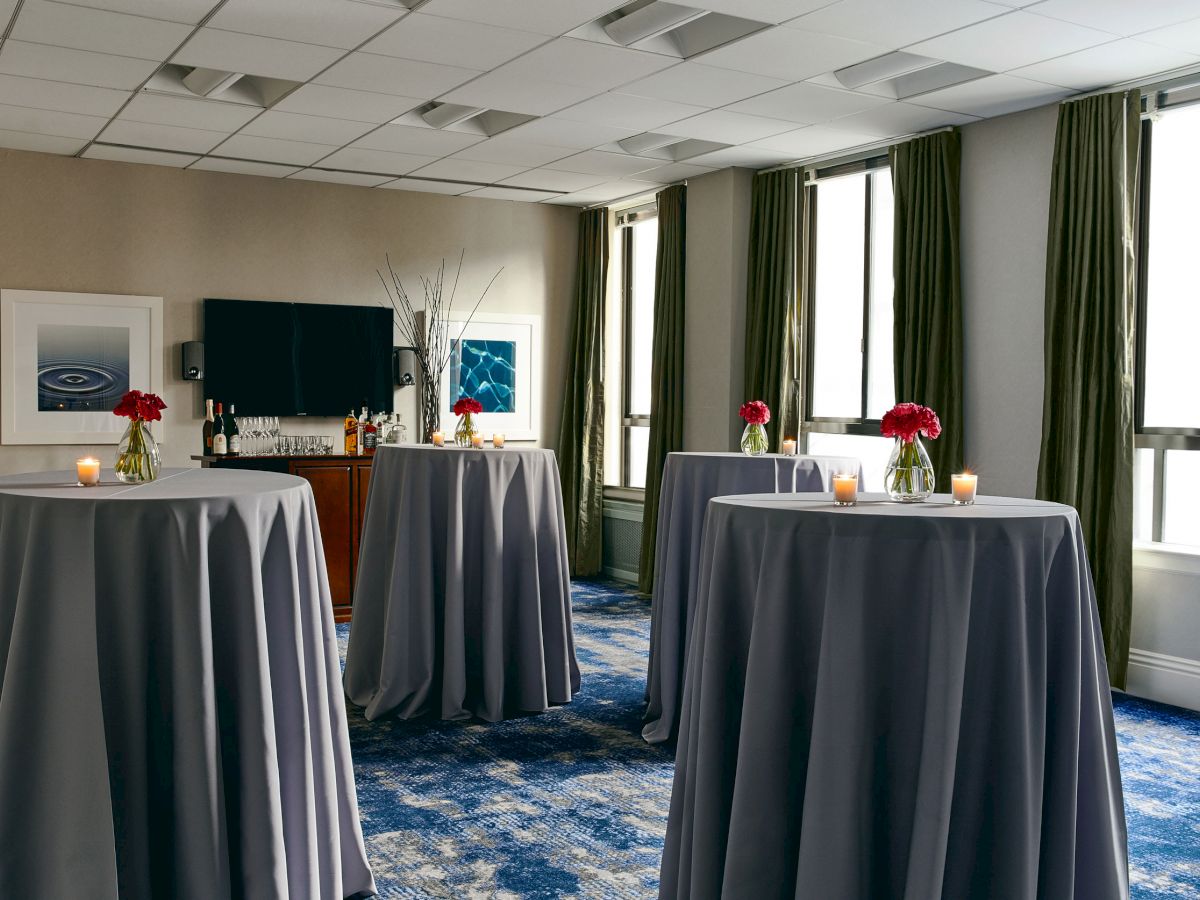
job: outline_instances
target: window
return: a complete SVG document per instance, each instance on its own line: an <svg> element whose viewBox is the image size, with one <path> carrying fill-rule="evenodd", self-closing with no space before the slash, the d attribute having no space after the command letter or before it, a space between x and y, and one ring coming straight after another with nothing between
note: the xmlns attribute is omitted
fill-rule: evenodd
<svg viewBox="0 0 1200 900"><path fill-rule="evenodd" d="M807 260L807 308L800 313L804 324L805 383L802 430L809 454L856 456L864 461L864 489L877 490L893 443L879 436L879 420L894 403L892 279L892 184L886 156L812 172L805 187L808 245L800 251Z"/></svg>
<svg viewBox="0 0 1200 900"><path fill-rule="evenodd" d="M1200 171L1194 162L1200 145L1200 105L1192 104L1158 111L1144 121L1138 224L1138 269L1137 376L1135 485L1135 538L1200 548L1200 394L1196 389L1195 336L1200 326L1200 260L1195 251L1195 212L1200 206Z"/></svg>
<svg viewBox="0 0 1200 900"><path fill-rule="evenodd" d="M655 208L653 204L618 213L612 267L615 279L609 294L606 329L606 438L605 483L610 487L644 489L649 440L655 278L658 226Z"/></svg>

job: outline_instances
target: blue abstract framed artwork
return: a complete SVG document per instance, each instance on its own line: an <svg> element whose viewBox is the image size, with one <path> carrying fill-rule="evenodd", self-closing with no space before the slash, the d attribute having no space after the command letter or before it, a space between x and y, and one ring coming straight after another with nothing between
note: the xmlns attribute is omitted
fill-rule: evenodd
<svg viewBox="0 0 1200 900"><path fill-rule="evenodd" d="M471 396L482 404L483 412L477 416L479 427L486 437L499 432L511 441L535 441L539 439L541 394L541 318L534 316L477 313L469 324L457 319L451 319L451 354L448 376L443 382L443 415L452 417L452 406L460 397Z"/></svg>

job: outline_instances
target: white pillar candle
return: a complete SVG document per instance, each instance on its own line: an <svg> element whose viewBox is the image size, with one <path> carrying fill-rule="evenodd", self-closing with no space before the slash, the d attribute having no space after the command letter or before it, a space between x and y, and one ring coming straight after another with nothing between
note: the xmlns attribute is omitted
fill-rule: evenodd
<svg viewBox="0 0 1200 900"><path fill-rule="evenodd" d="M953 503L960 505L971 505L975 503L977 488L977 475L970 472L952 475L952 487Z"/></svg>
<svg viewBox="0 0 1200 900"><path fill-rule="evenodd" d="M857 502L858 482L858 475L836 474L833 477L834 497L836 505L853 505Z"/></svg>
<svg viewBox="0 0 1200 900"><path fill-rule="evenodd" d="M100 476L100 463L98 459L90 457L81 458L76 461L77 479L79 485L84 486L94 486L99 484Z"/></svg>
<svg viewBox="0 0 1200 900"><path fill-rule="evenodd" d="M477 449L481 449L483 446L483 436L477 433L472 435L471 442L473 448Z"/></svg>
<svg viewBox="0 0 1200 900"><path fill-rule="evenodd" d="M493 446L498 449L505 447L505 435L502 433L494 433L492 439Z"/></svg>
<svg viewBox="0 0 1200 900"><path fill-rule="evenodd" d="M431 434L431 443L435 446L440 447L444 446L444 434L440 431L436 431Z"/></svg>
<svg viewBox="0 0 1200 900"><path fill-rule="evenodd" d="M797 455L797 443L795 439L788 438L783 441L782 446L782 454L789 456L793 456Z"/></svg>

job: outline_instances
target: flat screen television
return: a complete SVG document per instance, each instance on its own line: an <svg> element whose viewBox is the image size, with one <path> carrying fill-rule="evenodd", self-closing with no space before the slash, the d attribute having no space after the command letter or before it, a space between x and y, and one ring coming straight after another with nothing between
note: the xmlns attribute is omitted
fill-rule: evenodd
<svg viewBox="0 0 1200 900"><path fill-rule="evenodd" d="M308 416L343 416L365 404L373 411L393 411L392 338L392 313L386 308L324 304L208 299L204 300L205 396L226 404L235 403L239 415Z"/></svg>

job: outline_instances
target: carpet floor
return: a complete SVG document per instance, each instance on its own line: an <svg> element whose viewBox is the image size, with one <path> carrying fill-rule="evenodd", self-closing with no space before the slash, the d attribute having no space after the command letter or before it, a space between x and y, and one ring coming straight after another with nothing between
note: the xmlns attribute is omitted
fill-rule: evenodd
<svg viewBox="0 0 1200 900"><path fill-rule="evenodd" d="M649 627L649 604L619 585L578 581L573 587L575 631L584 688L571 705L493 725L467 723L366 721L357 707L347 706L363 834L378 888L383 898L654 898L673 775L673 754L642 742L640 732ZM1128 826L1133 900L1174 900L1200 897L1200 714L1116 694L1114 699ZM343 657L349 626L337 626Z"/></svg>

